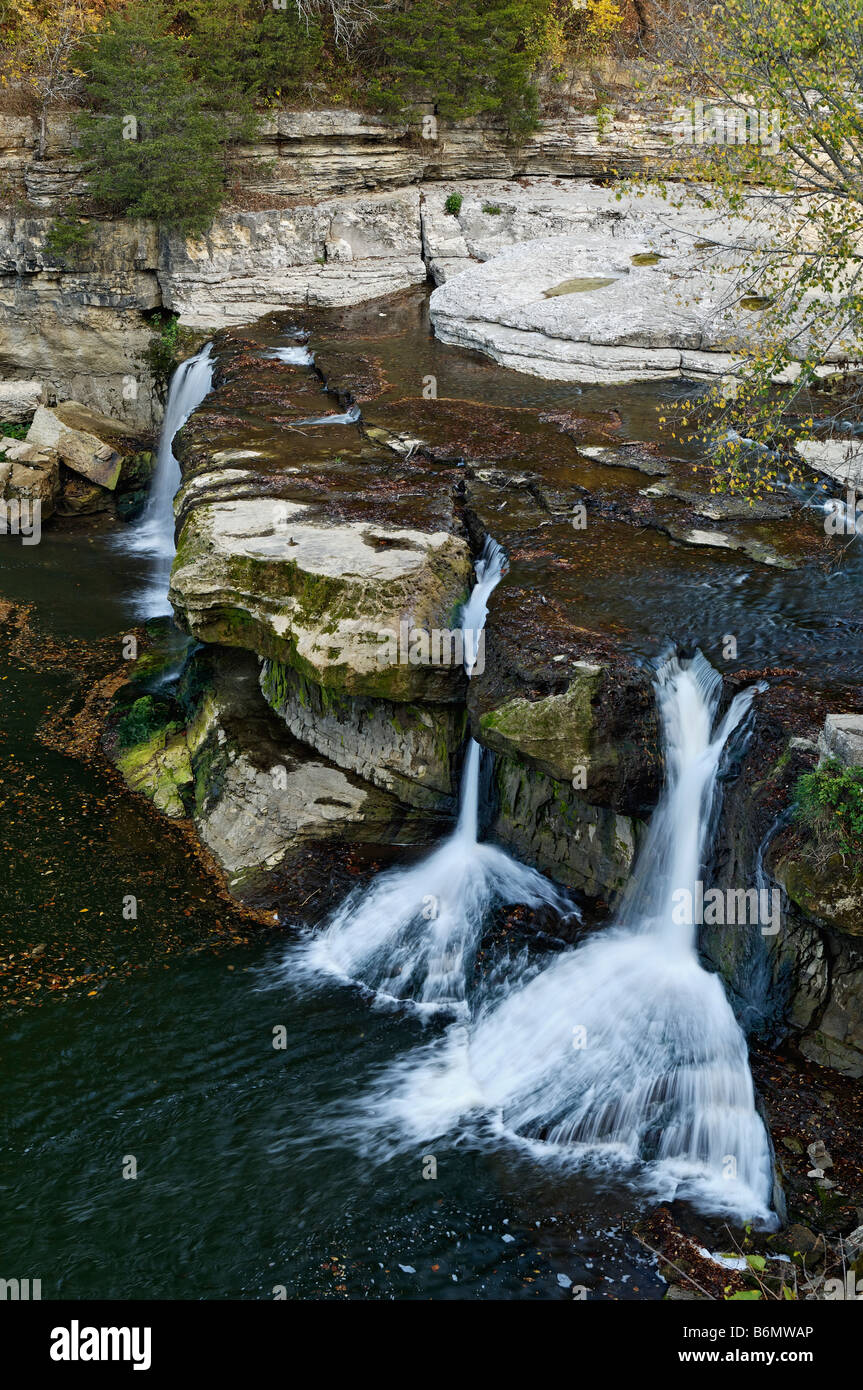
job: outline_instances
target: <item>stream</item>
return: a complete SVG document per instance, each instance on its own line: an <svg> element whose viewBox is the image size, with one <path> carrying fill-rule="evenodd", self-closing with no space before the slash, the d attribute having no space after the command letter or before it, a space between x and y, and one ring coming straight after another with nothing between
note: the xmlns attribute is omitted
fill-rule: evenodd
<svg viewBox="0 0 863 1390"><path fill-rule="evenodd" d="M578 569L554 568L532 547L524 494L506 496L476 589L502 625L521 591L546 590L652 668L673 772L654 819L634 897L610 932L541 960L529 949L495 955L471 1001L481 926L496 903L533 902L575 916L575 905L540 874L479 840L479 745L469 743L458 825L429 855L357 887L320 932L249 930L220 898L181 836L103 770L46 747L36 736L42 718L68 696L71 671L0 653L3 850L9 924L3 967L13 993L0 1033L4 1250L8 1267L42 1281L43 1298L274 1298L461 1298L660 1299L666 1290L652 1255L629 1231L648 1197L680 1195L721 1215L770 1220L767 1138L755 1110L744 1042L718 980L698 966L691 938L668 939L668 885L696 877L723 750L745 731L750 693L719 717L713 663L727 633L739 634L740 666L795 665L811 693L840 695L863 681L863 546L855 545L838 571L768 569L740 554L679 547L658 529L633 531L625 563L599 525L582 544ZM33 604L36 629L68 647L119 639L144 616L159 618L171 553L154 538L155 512L171 493L155 491L138 540L113 519L56 519L33 549L2 539L0 599ZM521 376L431 340L422 299L392 310L399 330L373 337L388 383L380 414L430 371L441 395L522 409L526 439L544 410L618 411L620 439L654 440L657 404L683 386L578 389ZM17 957L44 945L75 982L49 999L14 987ZM704 1174L728 1151L727 1107L745 1156L735 1197L718 1200ZM596 462L579 479L595 489L643 489L653 478ZM325 417L302 416L304 430L327 418L321 454L356 436L353 406ZM644 1113L667 1072L677 1079L664 1095L671 1149L658 1144ZM598 1033L589 1082L572 1079L574 1026ZM573 1141L604 1148L604 1158L587 1164L537 1160L537 1154ZM266 330L258 342L300 372L311 370L311 355ZM549 514L542 545L566 555L573 527ZM676 973L674 1019L643 1004ZM196 405L210 385L206 353L185 374ZM315 361L343 342L323 316L315 326ZM703 648L695 663L660 662L671 640ZM138 920L123 920L124 894L140 900ZM340 316L361 335L371 310ZM566 479L552 462L543 476L549 490ZM135 1181L122 1177L129 1155L138 1164ZM654 1178L632 1177L636 1159ZM800 523L818 534L815 511ZM537 1022L549 1047L536 1051ZM668 863L670 845L686 862Z"/></svg>

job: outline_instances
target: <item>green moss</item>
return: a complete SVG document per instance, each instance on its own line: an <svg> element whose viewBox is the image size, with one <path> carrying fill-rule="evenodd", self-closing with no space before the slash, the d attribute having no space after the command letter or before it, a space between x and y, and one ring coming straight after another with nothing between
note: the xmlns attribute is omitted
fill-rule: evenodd
<svg viewBox="0 0 863 1390"><path fill-rule="evenodd" d="M157 700L150 694L137 699L118 721L116 727L117 745L119 749L130 749L142 744L149 743L157 732L164 735L175 732L182 726L166 718L166 703Z"/></svg>

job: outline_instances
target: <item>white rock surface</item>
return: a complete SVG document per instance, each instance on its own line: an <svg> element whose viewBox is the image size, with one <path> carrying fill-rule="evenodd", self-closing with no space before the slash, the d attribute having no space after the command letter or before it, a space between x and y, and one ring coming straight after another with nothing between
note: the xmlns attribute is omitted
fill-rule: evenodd
<svg viewBox="0 0 863 1390"><path fill-rule="evenodd" d="M850 487L863 489L863 442L856 439L846 440L835 439L831 440L801 440L796 443L796 450L812 468L833 478L839 482Z"/></svg>
<svg viewBox="0 0 863 1390"><path fill-rule="evenodd" d="M848 765L863 766L863 714L828 714L818 742L819 751L826 758L836 758Z"/></svg>
<svg viewBox="0 0 863 1390"><path fill-rule="evenodd" d="M16 380L12 381L0 381L0 420L9 423L20 423L30 418L44 398L44 390L42 382L38 380Z"/></svg>
<svg viewBox="0 0 863 1390"><path fill-rule="evenodd" d="M191 327L216 328L250 321L292 303L326 306L349 305L425 282L427 272L422 257L418 190L406 189L398 192L332 200L287 211L220 214L204 238L168 237L158 273L165 304L180 314L181 323Z"/></svg>
<svg viewBox="0 0 863 1390"><path fill-rule="evenodd" d="M401 622L427 630L443 629L468 588L470 560L466 541L444 530L426 531L388 527L365 521L327 522L301 503L259 497L192 504L183 520L169 598L190 631L204 641L225 641L290 661L321 682L358 694L457 698L462 669L444 666L410 664L396 648ZM241 633L230 625L239 613L244 615ZM392 646L387 641L387 633L395 634Z"/></svg>
<svg viewBox="0 0 863 1390"><path fill-rule="evenodd" d="M759 312L736 306L741 294L738 244L758 246L776 231L765 222L721 219L692 202L678 209L658 195L618 198L614 189L581 185L504 193L491 184L472 191L455 218L444 211L445 192L426 196L423 215L425 251L438 275L446 277L432 295L431 313L436 332L445 341L484 351L502 364L537 376L566 381L615 382L670 376L723 376L733 371L740 348L759 339Z"/></svg>

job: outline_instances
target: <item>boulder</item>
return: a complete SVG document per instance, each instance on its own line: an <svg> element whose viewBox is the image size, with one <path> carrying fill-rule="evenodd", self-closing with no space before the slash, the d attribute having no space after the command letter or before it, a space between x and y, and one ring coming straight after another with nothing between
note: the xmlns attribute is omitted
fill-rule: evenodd
<svg viewBox="0 0 863 1390"><path fill-rule="evenodd" d="M44 399L44 390L42 382L37 380L11 381L0 381L0 420L11 423L22 423L30 418Z"/></svg>
<svg viewBox="0 0 863 1390"><path fill-rule="evenodd" d="M7 501L13 500L38 502L40 506L40 520L45 521L54 512L60 485L58 460L54 457L43 454L25 442L3 438L0 442L0 496Z"/></svg>
<svg viewBox="0 0 863 1390"><path fill-rule="evenodd" d="M479 720L480 737L485 744L496 751L510 755L522 755L541 772L561 782L571 782L577 767L585 772L584 789L591 781L591 766L603 761L618 761L615 745L597 746L593 705L602 682L603 672L601 666L579 661L573 668L573 677L565 691L534 700L518 697L482 714Z"/></svg>
<svg viewBox="0 0 863 1390"><path fill-rule="evenodd" d="M818 742L818 750L824 758L836 759L848 766L863 766L863 714L827 714Z"/></svg>
<svg viewBox="0 0 863 1390"><path fill-rule="evenodd" d="M200 837L224 868L232 891L241 896L282 867L289 869L293 858L303 845L339 841L407 844L428 834L428 816L407 810L393 797L332 764L295 741L265 703L258 687L258 663L248 652L217 650L201 654L195 679L204 686L185 736L195 780L194 817Z"/></svg>
<svg viewBox="0 0 863 1390"><path fill-rule="evenodd" d="M76 402L68 401L52 409L40 405L27 434L27 442L46 453L56 454L68 467L99 486L112 490L116 487L122 468L122 455L112 444L104 441L133 435L128 427L90 410Z"/></svg>
<svg viewBox="0 0 863 1390"><path fill-rule="evenodd" d="M182 625L202 641L244 647L285 663L319 684L350 695L375 695L396 700L424 699L455 700L463 693L464 676L461 667L431 664L429 653L414 665L409 659L409 631L415 627L425 632L452 629L468 589L471 561L466 541L445 530L421 531L361 521L328 521L303 504L254 496L241 500L203 503L188 510L181 530L169 596Z"/></svg>

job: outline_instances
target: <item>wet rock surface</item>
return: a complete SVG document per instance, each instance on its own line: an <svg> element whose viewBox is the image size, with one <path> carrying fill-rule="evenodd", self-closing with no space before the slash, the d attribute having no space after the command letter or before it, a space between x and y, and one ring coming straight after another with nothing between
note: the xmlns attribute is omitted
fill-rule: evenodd
<svg viewBox="0 0 863 1390"><path fill-rule="evenodd" d="M818 513L782 490L752 508L714 492L709 472L697 458L668 452L658 421L663 387L582 388L515 375L474 354L447 347L431 334L424 295L410 293L341 311L269 316L251 329L230 329L217 338L215 388L176 441L184 479L177 501L179 551L171 589L183 622L199 638L245 648L265 657L261 687L284 727L343 771L421 814L452 817L466 726L494 754L486 834L608 911L628 878L663 776L652 682L657 657L674 642L702 646L726 677L726 693L763 679L750 743L723 772L724 803L710 872L718 884L783 881L777 862L796 777L811 764L826 705L852 714L859 696L853 652L857 569L843 572ZM773 1040L796 1036L806 1052L856 1075L858 970L852 937L805 904L788 900L779 932L703 927L700 942L706 964L721 971L746 1029ZM468 686L459 669L398 662L384 674L367 660L344 595L372 602L361 623L456 626L475 557L489 534L502 543L510 566L491 603L481 659ZM386 577L394 558L423 556L432 536L444 552L462 557L445 600L421 613L423 565L400 575L399 602L388 608ZM326 579L305 629L295 619L310 578ZM377 539L384 558L364 570L356 538Z"/></svg>

